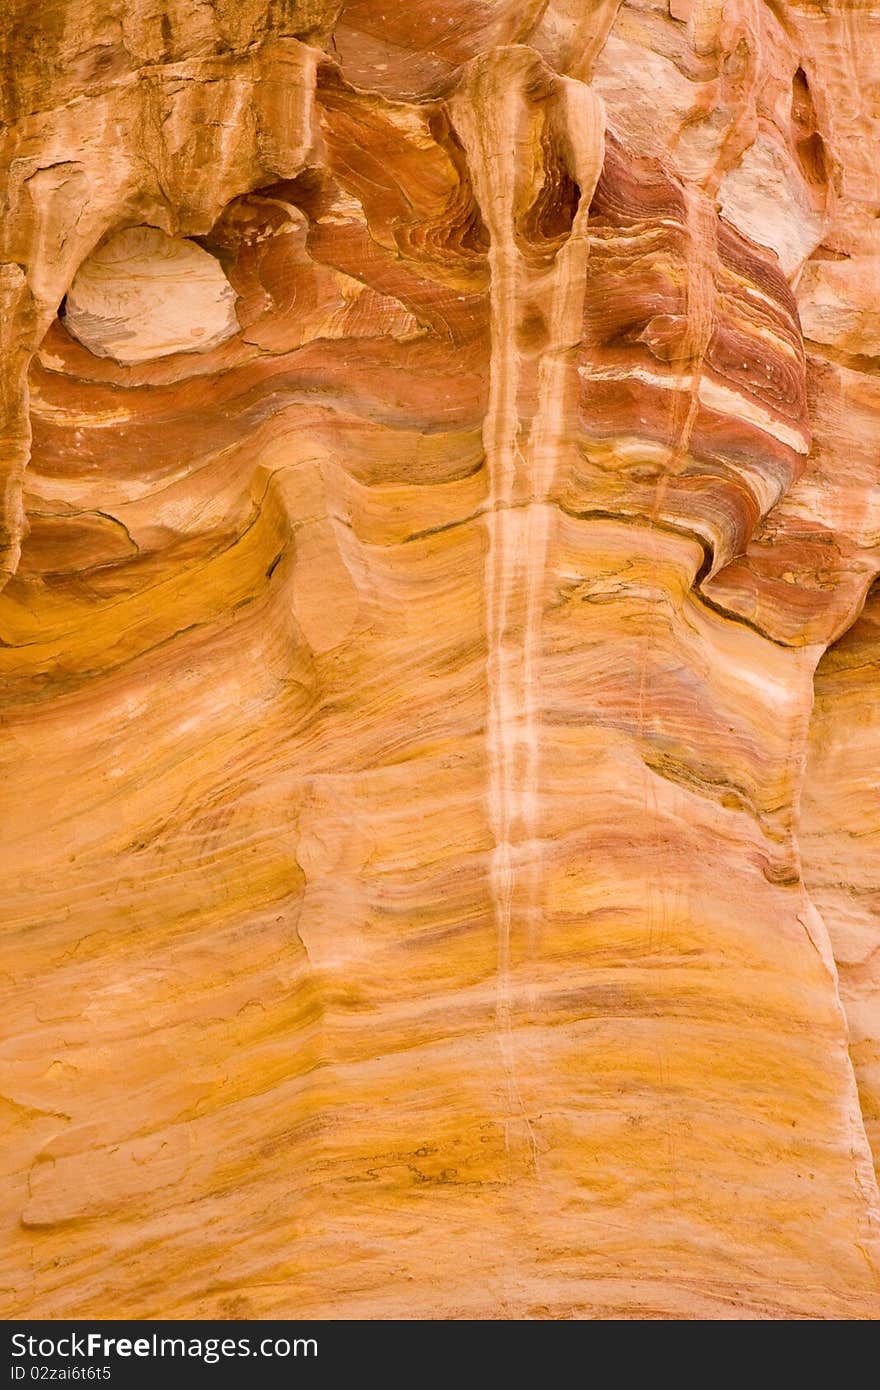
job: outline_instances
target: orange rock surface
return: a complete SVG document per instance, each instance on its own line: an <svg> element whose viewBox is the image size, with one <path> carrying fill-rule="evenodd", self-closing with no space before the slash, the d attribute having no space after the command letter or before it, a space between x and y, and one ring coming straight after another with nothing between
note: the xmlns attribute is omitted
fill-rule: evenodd
<svg viewBox="0 0 880 1390"><path fill-rule="evenodd" d="M880 565L880 15L863 4L693 0L391 0L13 1L2 65L0 316L2 939L3 1311L7 1317L876 1319L880 1308L880 606L868 593Z"/></svg>

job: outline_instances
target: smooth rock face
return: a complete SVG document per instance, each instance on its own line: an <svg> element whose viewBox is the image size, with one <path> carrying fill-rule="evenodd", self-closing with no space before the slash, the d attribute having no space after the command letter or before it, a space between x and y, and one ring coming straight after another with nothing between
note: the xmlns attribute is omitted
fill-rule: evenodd
<svg viewBox="0 0 880 1390"><path fill-rule="evenodd" d="M5 37L0 369L3 589L0 601L3 964L3 1312L13 1317L874 1318L880 1315L878 797L880 646L871 584L880 567L880 391L876 294L880 246L880 19L859 5L453 1L396 6L216 0L197 6L80 0L42 5L27 44Z"/></svg>
<svg viewBox="0 0 880 1390"><path fill-rule="evenodd" d="M880 1015L876 1004L880 987L880 801L875 770L880 756L880 604L875 590L858 622L823 658L815 677L815 702L802 807L800 837L805 880L828 928L839 972L841 997L845 1005L850 1031L850 1047L867 1135L880 1171Z"/></svg>
<svg viewBox="0 0 880 1390"><path fill-rule="evenodd" d="M183 351L210 351L239 330L234 305L236 296L217 261L190 240L172 238L153 227L133 227L116 234L98 248L81 264L66 298L63 321L70 334L97 356L110 357L122 365L137 364Z"/></svg>

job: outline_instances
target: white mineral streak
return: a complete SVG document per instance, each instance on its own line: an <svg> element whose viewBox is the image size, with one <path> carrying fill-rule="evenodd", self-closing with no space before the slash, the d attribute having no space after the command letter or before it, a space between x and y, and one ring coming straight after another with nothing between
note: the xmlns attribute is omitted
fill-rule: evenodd
<svg viewBox="0 0 880 1390"><path fill-rule="evenodd" d="M467 151L478 203L490 237L492 351L489 400L483 434L488 470L486 600L488 687L487 745L489 766L488 805L493 838L491 885L497 931L497 1024L507 1080L511 1122L525 1123L536 1169L538 1154L527 1110L517 1084L510 996L511 935L516 915L524 919L530 953L540 923L540 657L548 546L554 514L552 493L566 438L571 393L576 380L571 353L580 341L588 254L588 208L601 172L604 152L604 115L601 102L584 83L557 79L539 107L533 96L536 56L525 49L511 48L497 51L473 63L455 106L456 123ZM540 117L561 124L570 174L579 187L579 199L570 234L548 269L531 269L516 242L516 218L525 205L520 151ZM520 399L523 365L517 342L523 323L538 307L548 330L538 369L538 406L531 421L525 417ZM533 193L539 189L546 170L533 166Z"/></svg>

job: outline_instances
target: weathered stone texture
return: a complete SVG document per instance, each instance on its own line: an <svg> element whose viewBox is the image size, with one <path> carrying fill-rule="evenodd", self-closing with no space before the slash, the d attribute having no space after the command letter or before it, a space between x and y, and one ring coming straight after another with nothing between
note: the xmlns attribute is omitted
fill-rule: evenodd
<svg viewBox="0 0 880 1390"><path fill-rule="evenodd" d="M51 0L13 5L1 52L0 373L3 983L3 1307L9 1317L876 1318L880 1310L880 1105L880 608L867 596L880 566L880 14L855 0L765 5L756 0L350 0Z"/></svg>

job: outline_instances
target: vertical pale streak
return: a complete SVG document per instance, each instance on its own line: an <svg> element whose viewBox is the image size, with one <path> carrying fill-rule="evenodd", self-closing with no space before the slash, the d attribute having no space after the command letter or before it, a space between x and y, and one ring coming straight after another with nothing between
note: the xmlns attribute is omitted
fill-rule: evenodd
<svg viewBox="0 0 880 1390"><path fill-rule="evenodd" d="M505 640L521 561L517 554L518 515L513 508L519 423L517 401L521 365L514 341L518 319L519 257L514 236L519 127L525 123L519 84L498 82L495 64L485 59L474 64L468 86L458 102L454 117L469 156L470 173L490 237L489 262L491 281L490 329L492 346L488 405L483 431L489 483L485 520L488 536L486 569L488 814L493 843L489 878L497 936L496 1016L512 1108L519 1109L510 1053L510 941L514 882L512 832L516 803L516 728L521 680L515 655Z"/></svg>
<svg viewBox="0 0 880 1390"><path fill-rule="evenodd" d="M515 894L520 888L532 947L539 913L540 649L553 487L565 438L568 389L573 377L572 353L580 340L586 272L588 207L601 170L604 148L602 106L585 85L557 77L541 109L528 93L535 80L535 54L516 48L498 51L474 62L454 102L454 121L466 148L473 185L489 235L491 356L489 398L483 434L489 481L485 523L489 537L486 565L488 816L494 841L489 878L497 933L496 1019L511 1108L525 1123L536 1169L537 1147L516 1080L512 1041L510 986L511 934ZM539 145L533 139L536 120L552 115L558 123L565 161L582 191L571 234L549 268L530 270L516 243L515 218L543 182ZM522 367L516 337L530 304L538 304L549 326L548 341L538 368L538 402L526 448L519 399Z"/></svg>
<svg viewBox="0 0 880 1390"><path fill-rule="evenodd" d="M524 689L527 762L522 797L522 815L529 862L529 948L534 948L540 910L540 839L538 821L540 786L540 664L546 573L554 488L572 428L576 403L573 397L578 385L574 355L583 335L583 314L589 251L588 228L589 208L604 160L604 114L600 103L586 85L570 80L560 82L559 123L566 145L566 163L581 192L570 234L546 276L548 344L539 368L538 407L532 429L529 452L533 489L527 510L527 600L524 642Z"/></svg>

